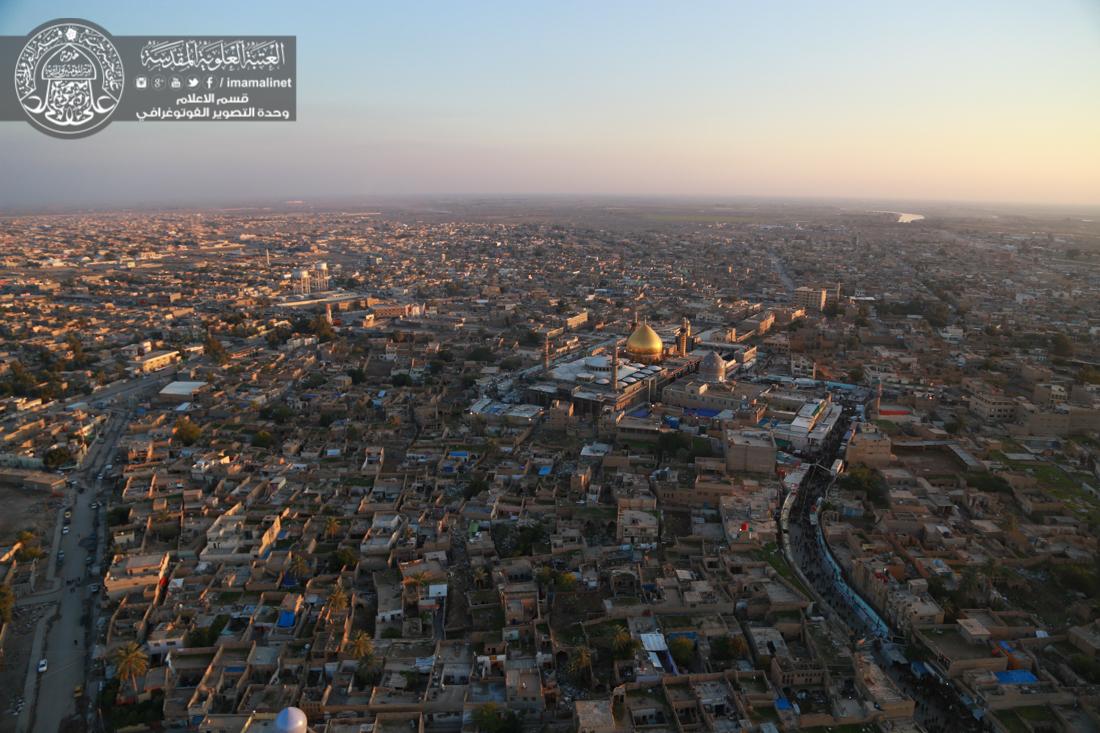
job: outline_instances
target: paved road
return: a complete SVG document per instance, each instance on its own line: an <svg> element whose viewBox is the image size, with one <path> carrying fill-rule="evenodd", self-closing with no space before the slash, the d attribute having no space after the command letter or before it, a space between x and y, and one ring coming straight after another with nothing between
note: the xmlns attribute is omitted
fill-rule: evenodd
<svg viewBox="0 0 1100 733"><path fill-rule="evenodd" d="M62 721L76 712L73 690L78 685L84 685L91 646L95 641L86 624L93 599L88 584L101 582L90 574L91 566L103 562L102 553L105 546L105 511L103 507L93 510L90 505L104 501L97 495L103 487L97 476L106 464L112 462L118 442L129 421L128 411L111 415L100 436L91 447L83 467L70 476L86 489L82 492L71 491L66 505L73 510L69 534L62 534L60 516L51 561L56 572L58 588L47 594L58 603L58 611L46 635L44 652L39 653L48 661L48 672L37 674L38 658L32 658L28 676L28 687L37 686L37 695L27 694L28 705L19 720L18 730L52 733L60 730ZM90 551L79 542L95 534L98 544ZM59 549L65 553L63 564L55 564ZM155 382L143 379L142 386L149 386ZM86 563L90 555L93 565Z"/></svg>
<svg viewBox="0 0 1100 733"><path fill-rule="evenodd" d="M139 394L154 386L159 386L169 381L176 371L176 366L171 366L150 374L109 385L90 395L68 401L68 405L80 402L91 404L102 402L116 401L120 398Z"/></svg>
<svg viewBox="0 0 1100 733"><path fill-rule="evenodd" d="M786 290L792 294L795 289L795 284L788 274L782 261L773 251L769 250L768 254L774 269L778 277Z"/></svg>

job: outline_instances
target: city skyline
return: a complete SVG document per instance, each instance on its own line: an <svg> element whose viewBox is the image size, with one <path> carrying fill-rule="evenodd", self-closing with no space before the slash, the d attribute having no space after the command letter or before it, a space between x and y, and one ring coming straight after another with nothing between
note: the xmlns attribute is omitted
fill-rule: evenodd
<svg viewBox="0 0 1100 733"><path fill-rule="evenodd" d="M814 4L674 6L570 3L519 9L500 3L357 8L340 3L317 3L307 16L296 2L224 7L209 3L153 8L135 3L15 2L0 7L0 33L20 36L53 17L86 17L116 34L290 34L298 36L299 121L285 125L115 125L87 140L58 142L19 122L0 125L0 203L4 209L172 205L444 195L756 197L991 202L1086 206L1100 204L1100 138L1094 132L1100 101L1091 93L1100 83L1100 8L1083 0L1036 7L1023 3L923 4L919 9L858 3L819 7Z"/></svg>

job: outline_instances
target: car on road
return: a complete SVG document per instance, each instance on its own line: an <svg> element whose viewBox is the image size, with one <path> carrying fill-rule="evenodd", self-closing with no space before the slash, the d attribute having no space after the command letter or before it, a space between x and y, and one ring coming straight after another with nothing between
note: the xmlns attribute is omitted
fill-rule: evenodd
<svg viewBox="0 0 1100 733"><path fill-rule="evenodd" d="M90 508L94 510L99 508L99 504L97 501L93 501L90 505Z"/></svg>
<svg viewBox="0 0 1100 733"><path fill-rule="evenodd" d="M62 528L62 533L63 535L67 535L70 531L70 526L65 524Z"/></svg>
<svg viewBox="0 0 1100 733"><path fill-rule="evenodd" d="M38 673L44 673L47 671L48 665L47 659L43 658L38 662L37 669Z"/></svg>
<svg viewBox="0 0 1100 733"><path fill-rule="evenodd" d="M70 509L66 509L63 516L66 518L71 518L72 516L72 510Z"/></svg>

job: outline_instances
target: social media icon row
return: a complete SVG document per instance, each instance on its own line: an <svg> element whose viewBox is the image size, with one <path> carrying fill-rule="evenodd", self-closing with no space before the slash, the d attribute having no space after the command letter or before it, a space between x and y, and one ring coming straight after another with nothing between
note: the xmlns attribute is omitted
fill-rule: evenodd
<svg viewBox="0 0 1100 733"><path fill-rule="evenodd" d="M202 79L197 76L190 76L185 79L175 76L167 78L158 75L153 77L139 76L135 77L135 88L140 89L150 88L157 90L168 88L175 90L184 88L191 89L196 89L204 85L206 89L212 89L216 80L212 75Z"/></svg>

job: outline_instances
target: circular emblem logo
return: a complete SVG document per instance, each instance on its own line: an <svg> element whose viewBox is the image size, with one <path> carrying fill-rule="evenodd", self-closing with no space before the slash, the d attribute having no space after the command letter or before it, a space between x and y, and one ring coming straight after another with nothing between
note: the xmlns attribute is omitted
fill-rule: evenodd
<svg viewBox="0 0 1100 733"><path fill-rule="evenodd" d="M15 84L17 97L30 121L46 133L59 137L72 138L89 135L105 126L118 105L124 88L124 71L121 57L106 31L92 23L82 20L59 20L49 22L32 32L18 57L15 67Z"/></svg>

